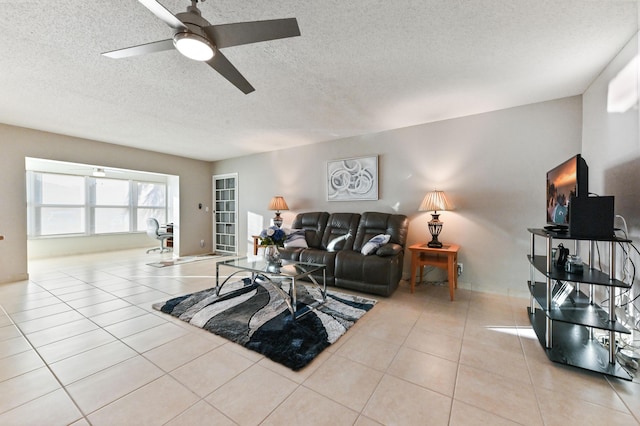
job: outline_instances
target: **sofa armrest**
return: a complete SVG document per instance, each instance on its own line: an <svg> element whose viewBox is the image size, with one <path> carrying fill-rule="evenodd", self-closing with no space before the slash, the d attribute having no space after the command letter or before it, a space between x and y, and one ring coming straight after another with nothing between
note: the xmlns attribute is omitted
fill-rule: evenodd
<svg viewBox="0 0 640 426"><path fill-rule="evenodd" d="M383 257L393 256L398 254L398 253L402 252L403 249L401 245L393 243L387 243L378 248L376 252L376 255Z"/></svg>

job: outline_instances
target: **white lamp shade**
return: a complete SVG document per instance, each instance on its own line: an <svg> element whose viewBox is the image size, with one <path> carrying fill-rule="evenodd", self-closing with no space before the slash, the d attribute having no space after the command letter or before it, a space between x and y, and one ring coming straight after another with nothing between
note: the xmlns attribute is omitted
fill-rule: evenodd
<svg viewBox="0 0 640 426"><path fill-rule="evenodd" d="M443 191L434 190L434 191L427 193L422 202L419 208L419 211L445 211L453 209L451 205L448 201Z"/></svg>

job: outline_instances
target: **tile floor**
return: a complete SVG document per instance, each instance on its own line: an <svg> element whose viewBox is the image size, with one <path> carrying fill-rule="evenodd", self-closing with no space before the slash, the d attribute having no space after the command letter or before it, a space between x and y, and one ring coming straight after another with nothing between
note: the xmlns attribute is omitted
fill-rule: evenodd
<svg viewBox="0 0 640 426"><path fill-rule="evenodd" d="M449 301L446 287L422 284L411 295L405 282L391 298L379 298L379 304L339 340L302 371L295 373L257 354L152 309L151 303L213 286L214 260L202 261L158 269L145 264L165 255L131 251L30 262L30 281L0 285L0 423L4 425L281 425L285 424L356 425L567 425L640 425L640 383L620 381L550 363L532 335L525 309L528 300L460 290L454 303Z"/></svg>

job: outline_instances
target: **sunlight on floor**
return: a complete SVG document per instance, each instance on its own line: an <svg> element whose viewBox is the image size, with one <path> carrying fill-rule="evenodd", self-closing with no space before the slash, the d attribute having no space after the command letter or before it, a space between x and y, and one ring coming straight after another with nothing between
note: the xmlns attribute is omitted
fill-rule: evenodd
<svg viewBox="0 0 640 426"><path fill-rule="evenodd" d="M517 327L495 326L487 326L486 328L490 330L506 334L532 339L537 339L536 335L531 326L525 327Z"/></svg>

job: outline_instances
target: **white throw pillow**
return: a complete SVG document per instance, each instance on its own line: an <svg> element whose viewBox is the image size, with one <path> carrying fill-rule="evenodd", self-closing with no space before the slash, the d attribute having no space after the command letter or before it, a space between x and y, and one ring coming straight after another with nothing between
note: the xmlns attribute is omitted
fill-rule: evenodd
<svg viewBox="0 0 640 426"><path fill-rule="evenodd" d="M284 243L284 248L295 248L293 247L302 248L308 248L305 236L305 229L291 229L291 232L287 236Z"/></svg>
<svg viewBox="0 0 640 426"><path fill-rule="evenodd" d="M348 233L342 236L334 238L332 241L330 241L327 247L327 251L332 252L338 250L340 250L344 245L347 239L351 237L351 233L349 231Z"/></svg>
<svg viewBox="0 0 640 426"><path fill-rule="evenodd" d="M387 234L379 234L372 238L362 247L361 252L364 255L368 255L373 253L380 247L385 244L389 242L391 236Z"/></svg>

